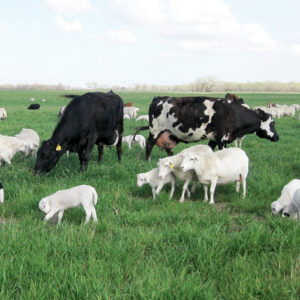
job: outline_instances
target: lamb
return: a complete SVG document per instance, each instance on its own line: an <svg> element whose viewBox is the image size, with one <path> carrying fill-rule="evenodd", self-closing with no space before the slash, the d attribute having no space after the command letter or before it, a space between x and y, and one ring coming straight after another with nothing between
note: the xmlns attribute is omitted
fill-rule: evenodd
<svg viewBox="0 0 300 300"><path fill-rule="evenodd" d="M4 191L2 183L0 181L0 203L4 203Z"/></svg>
<svg viewBox="0 0 300 300"><path fill-rule="evenodd" d="M127 119L131 119L130 115L128 114L123 114L123 118L124 120Z"/></svg>
<svg viewBox="0 0 300 300"><path fill-rule="evenodd" d="M23 152L25 156L28 156L30 154L34 155L38 149L40 141L39 135L34 130L26 128L22 128L21 132L20 133L15 135L18 139L24 140L27 147L25 152Z"/></svg>
<svg viewBox="0 0 300 300"><path fill-rule="evenodd" d="M0 107L0 119L3 120L7 118L7 113L5 108L4 107Z"/></svg>
<svg viewBox="0 0 300 300"><path fill-rule="evenodd" d="M161 180L158 176L158 168L155 168L150 171L145 173L143 173L137 174L137 186L140 187L145 184L147 183L151 186L152 190L153 199L155 200L157 196L165 184L170 183L171 183L171 186L170 199L172 198L175 188L175 176L171 173L166 176L162 179Z"/></svg>
<svg viewBox="0 0 300 300"><path fill-rule="evenodd" d="M179 201L183 203L185 199L185 192L187 191L189 198L190 194L188 186L193 179L194 183L192 190L194 192L197 182L197 177L194 171L192 170L185 172L180 167L183 160L186 154L191 153L197 154L199 155L207 153L213 153L210 147L206 145L195 145L183 150L176 155L167 157L159 160L158 165L158 177L162 179L167 175L172 172L175 176L177 180L178 179L185 182L182 189L182 193L181 197Z"/></svg>
<svg viewBox="0 0 300 300"><path fill-rule="evenodd" d="M143 115L139 116L136 120L136 121L143 120L147 120L145 121L149 122L149 116L147 115Z"/></svg>
<svg viewBox="0 0 300 300"><path fill-rule="evenodd" d="M236 191L239 192L240 188L240 181L243 185L243 199L246 195L246 179L248 174L249 160L245 152L239 148L232 147L234 148L223 149L213 153L198 155L189 152L185 157L181 165L182 171L195 170L197 176L199 181L204 184L205 196L203 201L208 201L207 190L210 183L210 204L214 204L214 192L217 184L225 184L236 181Z"/></svg>
<svg viewBox="0 0 300 300"><path fill-rule="evenodd" d="M131 149L131 145L134 143L138 143L140 145L141 149L145 149L144 148L146 144L146 141L144 136L140 135L128 135L130 136L126 136L122 138L122 142L126 142L128 145L129 149Z"/></svg>
<svg viewBox="0 0 300 300"><path fill-rule="evenodd" d="M137 113L139 110L139 108L133 107L124 107L123 110L124 114L128 114L130 117L131 118L136 118L137 114Z"/></svg>
<svg viewBox="0 0 300 300"><path fill-rule="evenodd" d="M299 179L295 179L291 181L283 187L280 197L275 201L274 200L271 204L271 211L272 215L276 215L283 209L288 206L291 202L295 192L296 192L296 190L300 188L300 181Z"/></svg>
<svg viewBox="0 0 300 300"><path fill-rule="evenodd" d="M0 152L0 167L3 161L4 162L8 164L11 164L11 160L16 153L19 152L24 152L28 151L28 146L27 146L25 141L14 137L0 135L0 143L1 147Z"/></svg>
<svg viewBox="0 0 300 300"><path fill-rule="evenodd" d="M59 225L63 216L64 211L69 208L76 207L82 205L86 213L85 224L87 224L92 216L93 220L97 223L98 221L95 208L94 207L97 203L98 196L96 190L92 186L88 185L80 185L64 190L60 190L55 193L44 198L39 202L39 209L45 213L46 213L44 220L47 221L49 220L57 214L58 214L58 220L57 224Z"/></svg>
<svg viewBox="0 0 300 300"><path fill-rule="evenodd" d="M292 216L290 217L296 216L299 220L300 212L300 188L298 188L295 192L291 201L289 205L284 208L283 212L283 216L288 217Z"/></svg>

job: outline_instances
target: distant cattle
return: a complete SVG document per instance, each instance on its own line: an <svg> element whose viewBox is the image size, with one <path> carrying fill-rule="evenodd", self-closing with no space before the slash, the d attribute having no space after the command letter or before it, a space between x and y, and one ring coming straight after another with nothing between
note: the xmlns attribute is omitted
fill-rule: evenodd
<svg viewBox="0 0 300 300"><path fill-rule="evenodd" d="M66 95L66 97L72 98L72 101L68 104L63 116L56 127L50 139L44 142L38 151L37 160L34 168L35 172L49 172L55 166L59 159L67 150L78 153L80 162L81 170L87 170L89 159L94 144L98 145L98 162L100 163L102 159L104 145L112 146L116 146L119 163L121 161L122 149L123 121L123 101L119 96L113 93L98 93L87 93L81 96L71 95Z"/></svg>
<svg viewBox="0 0 300 300"><path fill-rule="evenodd" d="M33 104L29 105L28 109L33 110L38 110L40 108L40 104L34 103L36 104Z"/></svg>
<svg viewBox="0 0 300 300"><path fill-rule="evenodd" d="M206 97L173 97L155 97L152 102L149 108L149 135L146 147L146 160L149 160L152 149L160 135L166 131L170 133L170 139L176 142L186 142L184 143L195 142L204 139L210 139L209 144L213 150L217 146L221 149L236 139L241 137L247 134L254 133L260 137L275 141L279 139L274 126L274 122L270 116L261 110L254 111L246 107L242 99L231 101L227 99ZM169 155L171 151L166 149ZM145 126L140 128L145 129Z"/></svg>

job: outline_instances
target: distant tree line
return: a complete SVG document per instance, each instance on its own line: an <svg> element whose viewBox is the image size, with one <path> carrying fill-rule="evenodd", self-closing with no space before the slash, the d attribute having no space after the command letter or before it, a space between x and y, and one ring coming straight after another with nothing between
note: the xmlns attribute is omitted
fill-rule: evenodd
<svg viewBox="0 0 300 300"><path fill-rule="evenodd" d="M77 87L65 85L61 83L51 85L34 83L35 84L0 84L0 90L56 90L58 91L63 90L95 90L106 91L111 89L115 91L138 91L143 92L150 91L157 92L157 91L174 92L250 92L300 92L300 82L278 82L274 81L254 82L228 82L219 80L214 76L205 76L197 78L194 82L180 85L159 85L139 84L135 84L131 86L107 85L95 82L88 82L85 87Z"/></svg>

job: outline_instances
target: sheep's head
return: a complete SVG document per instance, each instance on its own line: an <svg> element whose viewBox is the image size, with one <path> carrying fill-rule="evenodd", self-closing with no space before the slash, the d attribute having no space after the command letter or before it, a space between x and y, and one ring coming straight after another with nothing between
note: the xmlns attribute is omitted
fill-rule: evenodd
<svg viewBox="0 0 300 300"><path fill-rule="evenodd" d="M50 205L48 200L44 198L39 202L39 209L45 213L47 213L45 214L49 213L50 209Z"/></svg>
<svg viewBox="0 0 300 300"><path fill-rule="evenodd" d="M170 158L165 158L163 159L159 159L158 166L158 177L161 179L165 178L165 176L166 176L171 172L174 167L174 166Z"/></svg>
<svg viewBox="0 0 300 300"><path fill-rule="evenodd" d="M195 168L195 164L198 160L197 156L196 155L188 154L190 155L186 155L182 162L180 167L182 171L187 172L185 171L191 170Z"/></svg>
<svg viewBox="0 0 300 300"><path fill-rule="evenodd" d="M271 207L271 211L272 215L278 215L279 211L280 210L277 202L275 200L273 203L272 201Z"/></svg>
<svg viewBox="0 0 300 300"><path fill-rule="evenodd" d="M139 173L141 174L137 174L137 186L140 187L146 183L147 183L147 179L145 173Z"/></svg>

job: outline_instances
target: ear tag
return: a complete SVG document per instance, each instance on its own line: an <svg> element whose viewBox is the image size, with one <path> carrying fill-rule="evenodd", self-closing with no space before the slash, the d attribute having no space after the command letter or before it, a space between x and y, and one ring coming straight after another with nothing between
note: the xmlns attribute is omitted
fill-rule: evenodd
<svg viewBox="0 0 300 300"><path fill-rule="evenodd" d="M56 151L61 151L62 150L61 145L58 144L56 148Z"/></svg>
<svg viewBox="0 0 300 300"><path fill-rule="evenodd" d="M173 169L174 167L174 165L172 163L169 165L170 169Z"/></svg>

